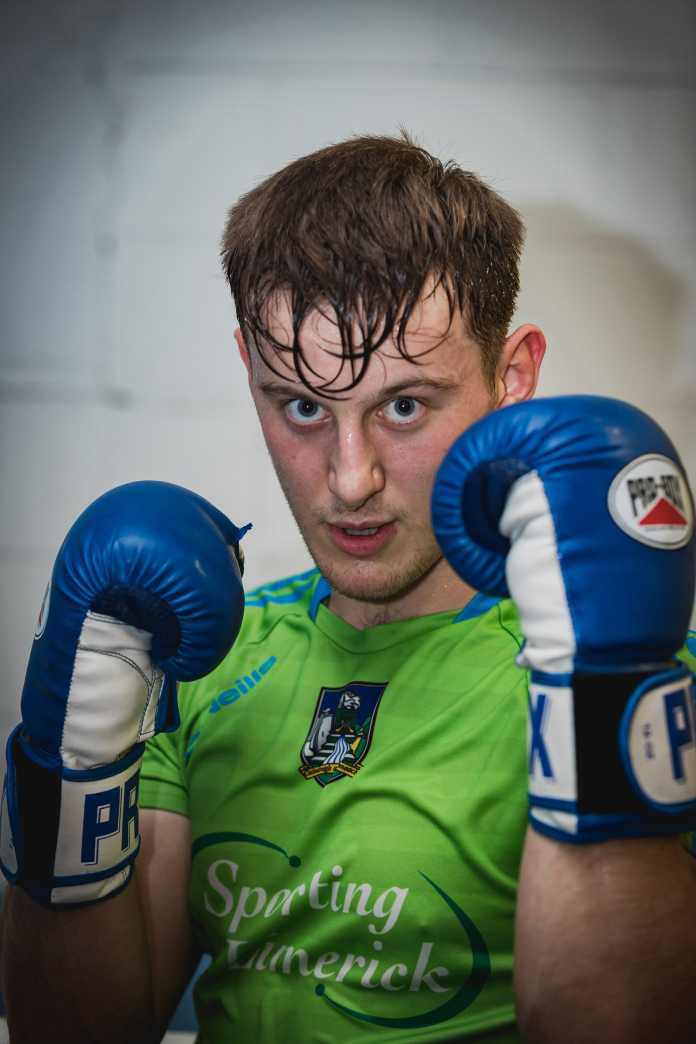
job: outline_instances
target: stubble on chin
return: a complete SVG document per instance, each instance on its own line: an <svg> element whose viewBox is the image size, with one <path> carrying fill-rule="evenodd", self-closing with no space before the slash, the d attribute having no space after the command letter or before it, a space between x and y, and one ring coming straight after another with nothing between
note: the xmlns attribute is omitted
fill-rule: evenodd
<svg viewBox="0 0 696 1044"><path fill-rule="evenodd" d="M422 549L406 561L392 566L368 559L347 561L345 565L313 549L309 542L305 539L310 555L333 590L344 597L360 602L378 605L386 605L407 595L435 568L442 558L442 554L436 544Z"/></svg>
<svg viewBox="0 0 696 1044"><path fill-rule="evenodd" d="M343 596L359 602L385 606L402 598L415 588L442 561L442 553L431 530L424 528L412 533L413 542L419 545L409 553L404 553L403 560L392 565L367 559L352 559L336 550L322 547L321 531L324 524L323 517L305 517L301 511L296 509L294 498L280 474L280 482L301 536L310 556L333 590Z"/></svg>

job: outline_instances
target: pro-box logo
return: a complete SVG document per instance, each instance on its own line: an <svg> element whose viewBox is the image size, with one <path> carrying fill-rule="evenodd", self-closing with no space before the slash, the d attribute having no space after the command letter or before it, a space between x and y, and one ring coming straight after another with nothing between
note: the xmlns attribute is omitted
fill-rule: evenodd
<svg viewBox="0 0 696 1044"><path fill-rule="evenodd" d="M634 538L648 545L668 549L678 549L688 543L693 532L694 512L691 496L685 477L676 463L665 456L653 454L639 457L621 470L609 487L608 506L613 519L622 530Z"/></svg>

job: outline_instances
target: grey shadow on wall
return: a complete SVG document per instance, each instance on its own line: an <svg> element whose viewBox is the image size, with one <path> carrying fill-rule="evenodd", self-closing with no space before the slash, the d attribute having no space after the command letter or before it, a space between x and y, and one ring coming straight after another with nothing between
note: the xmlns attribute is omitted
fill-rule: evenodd
<svg viewBox="0 0 696 1044"><path fill-rule="evenodd" d="M517 313L518 320L539 322L550 342L539 392L545 394L584 392L612 395L645 406L665 400L673 410L685 409L696 398L696 357L687 342L689 287L677 267L671 267L640 239L598 222L595 218L560 200L520 205L528 229L522 265L522 287Z"/></svg>

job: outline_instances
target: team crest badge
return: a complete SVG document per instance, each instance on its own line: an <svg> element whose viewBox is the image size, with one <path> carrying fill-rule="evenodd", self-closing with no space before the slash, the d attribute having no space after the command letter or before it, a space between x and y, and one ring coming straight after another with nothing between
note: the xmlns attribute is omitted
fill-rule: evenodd
<svg viewBox="0 0 696 1044"><path fill-rule="evenodd" d="M322 688L309 731L301 750L301 765L299 770L306 780L313 779L322 787L339 779L355 776L360 768L370 747L378 707L386 685L361 682L352 682L342 688Z"/></svg>
<svg viewBox="0 0 696 1044"><path fill-rule="evenodd" d="M671 550L679 549L689 542L693 533L694 517L693 505L685 477L677 464L665 456L654 454L647 454L636 459L622 469L614 479L609 489L608 506L614 521L631 537L650 546Z"/></svg>

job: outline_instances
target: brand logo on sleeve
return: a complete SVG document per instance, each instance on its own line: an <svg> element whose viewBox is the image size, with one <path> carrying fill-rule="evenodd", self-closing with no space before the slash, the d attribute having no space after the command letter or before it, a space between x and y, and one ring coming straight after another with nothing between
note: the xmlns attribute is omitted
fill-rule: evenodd
<svg viewBox="0 0 696 1044"><path fill-rule="evenodd" d="M662 455L652 454L639 457L623 468L613 480L608 493L608 505L612 518L622 530L635 539L650 546L671 550L675 550L687 544L693 534L694 514L693 503L684 474L675 462Z"/></svg>
<svg viewBox="0 0 696 1044"><path fill-rule="evenodd" d="M364 761L371 742L377 710L386 685L361 682L352 682L341 688L321 688L313 719L301 751L302 764L299 770L305 779L314 779L322 787L339 779L355 776Z"/></svg>
<svg viewBox="0 0 696 1044"><path fill-rule="evenodd" d="M233 705L242 697L254 690L263 680L265 676L278 661L276 655L272 655L255 668L237 678L232 686L219 693L210 703L206 717L201 720L200 726L190 737L187 748L184 754L184 762L188 763L203 732L210 715L217 715L220 711Z"/></svg>

